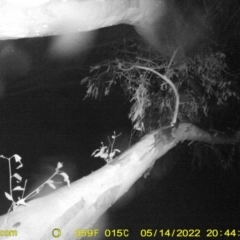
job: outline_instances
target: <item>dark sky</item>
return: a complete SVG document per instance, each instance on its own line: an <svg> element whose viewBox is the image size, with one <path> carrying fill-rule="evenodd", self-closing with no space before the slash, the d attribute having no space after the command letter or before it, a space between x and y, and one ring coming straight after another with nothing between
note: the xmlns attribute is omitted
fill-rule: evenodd
<svg viewBox="0 0 240 240"><path fill-rule="evenodd" d="M99 60L99 50L83 51L76 56L67 58L52 58L46 53L53 38L42 38L4 42L3 49L9 46L20 53L20 61L27 56L31 59L31 69L25 74L19 73L19 77L3 74L6 78L5 91L0 101L0 154L9 157L16 153L23 157L24 168L20 171L23 177L29 179L29 190L46 179L59 161L64 162L65 170L69 175L71 180L75 180L102 166L105 162L100 159L90 158L91 153L100 146L101 141L107 142L107 137L115 131L123 134L117 140L116 147L125 150L128 144L127 139L130 135L131 125L127 117L130 107L129 103L117 89L108 96L100 100L88 99L83 100L86 88L80 85L80 81L86 74L86 68ZM224 172L217 168L191 169L189 157L183 153L187 146L183 144L167 154L156 166L151 176L147 179L140 179L128 194L114 207L108 212L105 228L129 228L137 240L139 230L143 228L200 229L213 228L222 229L238 227L239 219L239 178L236 173ZM0 160L0 167L0 214L6 213L8 204L3 192L8 190L8 169L7 162ZM95 41L99 44L118 38L120 33L135 34L133 28L124 26L100 30ZM107 31L109 38L105 38Z"/></svg>

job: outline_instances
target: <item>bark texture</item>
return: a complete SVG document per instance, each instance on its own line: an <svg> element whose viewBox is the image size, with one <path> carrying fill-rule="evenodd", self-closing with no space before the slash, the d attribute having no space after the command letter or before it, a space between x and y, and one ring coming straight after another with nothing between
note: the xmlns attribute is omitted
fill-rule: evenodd
<svg viewBox="0 0 240 240"><path fill-rule="evenodd" d="M44 240L53 239L52 230L58 227L61 231L61 239L67 240L76 239L74 232L77 229L85 229L90 228L105 211L118 200L121 196L125 194L134 183L137 180L150 168L154 165L155 161L171 149L178 143L185 140L196 141L202 141L215 144L229 143L234 144L239 140L239 133L232 137L212 135L204 131L189 123L185 123L175 127L170 127L157 130L150 133L145 136L138 142L118 157L100 169L81 179L71 184L71 188L63 187L48 196L28 202L28 206L20 206L15 211L10 213L6 221L6 215L0 216L0 229L16 229L18 235L13 239L22 240ZM3 237L2 239L8 239Z"/></svg>

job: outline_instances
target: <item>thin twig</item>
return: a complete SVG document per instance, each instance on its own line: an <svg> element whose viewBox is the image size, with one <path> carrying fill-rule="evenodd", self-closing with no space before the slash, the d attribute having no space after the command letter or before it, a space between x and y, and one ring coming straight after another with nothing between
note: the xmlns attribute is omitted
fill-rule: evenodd
<svg viewBox="0 0 240 240"><path fill-rule="evenodd" d="M168 76L169 70L176 55L178 51L178 47L174 52L169 63L167 68L166 73L165 75Z"/></svg>

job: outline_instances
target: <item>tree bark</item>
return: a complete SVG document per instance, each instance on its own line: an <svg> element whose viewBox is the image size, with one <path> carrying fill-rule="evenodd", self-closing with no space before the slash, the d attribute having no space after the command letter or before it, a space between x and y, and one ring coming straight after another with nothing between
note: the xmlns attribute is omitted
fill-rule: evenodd
<svg viewBox="0 0 240 240"><path fill-rule="evenodd" d="M17 236L13 239L24 240L44 240L53 239L52 232L54 228L59 228L61 232L61 239L67 240L76 239L73 232L77 229L87 229L91 227L103 213L123 195L127 192L134 182L144 175L148 169L152 167L156 160L162 156L178 143L185 140L198 141L202 141L215 144L229 143L234 144L239 140L239 133L234 136L229 137L225 136L212 135L204 131L189 123L181 124L177 127L170 127L156 130L144 136L141 140L115 159L100 169L81 179L72 183L70 188L64 187L45 197L30 201L26 206L20 206L14 211L10 213L6 221L6 215L0 216L0 229L17 230ZM2 239L8 239L3 237Z"/></svg>
<svg viewBox="0 0 240 240"><path fill-rule="evenodd" d="M164 8L164 0L147 0L147 4L145 0L61 0L6 0L0 0L0 40L21 38L38 37L53 35L57 35L76 32L89 31L122 23L126 24L137 25L135 24L145 25L155 21L160 16L162 11Z"/></svg>

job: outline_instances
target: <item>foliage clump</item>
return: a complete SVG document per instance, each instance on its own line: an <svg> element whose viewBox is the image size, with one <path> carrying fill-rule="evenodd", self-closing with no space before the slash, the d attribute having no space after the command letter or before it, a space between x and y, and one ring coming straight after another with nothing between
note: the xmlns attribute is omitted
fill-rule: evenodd
<svg viewBox="0 0 240 240"><path fill-rule="evenodd" d="M125 41L124 45L116 51L117 58L105 61L92 67L90 71L90 75L82 80L82 84L87 84L87 90L86 97L92 97L97 98L100 94L108 95L110 91L115 85L119 84L126 96L132 104L129 115L134 129L147 132L163 126L169 125L174 114L175 108L175 95L172 88L159 76L151 72L135 67L138 66L154 70L170 79L174 84L180 96L180 102L178 116L179 122L191 122L198 125L202 122L202 119L208 117L209 110L217 106L227 106L229 100L235 99L239 101L240 97L237 92L236 77L229 72L226 62L226 57L224 53L220 52L214 52L209 48L207 51L199 53L188 59L183 63L174 62L174 54L171 58L151 51L151 49L145 49L130 40L129 42Z"/></svg>
<svg viewBox="0 0 240 240"><path fill-rule="evenodd" d="M107 163L111 162L114 158L116 154L122 152L118 149L114 149L115 139L121 135L121 133L117 135L116 136L116 132L114 130L114 134L111 136L112 140L108 137L109 145L107 146L106 147L102 141L99 149L97 149L93 152L91 156L98 157L102 158Z"/></svg>

